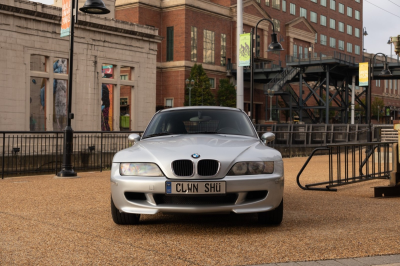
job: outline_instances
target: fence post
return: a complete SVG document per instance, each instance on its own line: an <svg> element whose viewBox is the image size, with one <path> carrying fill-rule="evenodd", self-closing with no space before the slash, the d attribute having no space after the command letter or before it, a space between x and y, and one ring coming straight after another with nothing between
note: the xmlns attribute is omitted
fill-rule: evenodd
<svg viewBox="0 0 400 266"><path fill-rule="evenodd" d="M102 149L103 145L103 132L101 132L101 148L100 152L101 150L100 157L100 172L102 172L102 157L103 153Z"/></svg>
<svg viewBox="0 0 400 266"><path fill-rule="evenodd" d="M3 149L2 158L3 156L2 165L2 179L4 179L4 174L5 158L5 132L3 132Z"/></svg>
<svg viewBox="0 0 400 266"><path fill-rule="evenodd" d="M55 171L56 176L57 175L57 171L58 167L57 169L58 161L58 133L56 133L56 156Z"/></svg>

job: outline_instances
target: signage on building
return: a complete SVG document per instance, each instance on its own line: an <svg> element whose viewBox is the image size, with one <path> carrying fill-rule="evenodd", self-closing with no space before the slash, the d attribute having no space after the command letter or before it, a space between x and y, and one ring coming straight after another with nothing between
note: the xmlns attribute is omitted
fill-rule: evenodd
<svg viewBox="0 0 400 266"><path fill-rule="evenodd" d="M363 62L365 63L359 63L359 86L368 86L369 79L368 78L368 73L369 63L367 62Z"/></svg>
<svg viewBox="0 0 400 266"><path fill-rule="evenodd" d="M73 1L67 0L62 0L62 13L61 28L61 32L60 37L70 36L68 35L70 35L71 17L71 2Z"/></svg>
<svg viewBox="0 0 400 266"><path fill-rule="evenodd" d="M250 42L251 40L250 33L246 33L244 34L240 34L240 38L239 47L240 45L239 54L239 67L248 66L250 66L250 48L251 44Z"/></svg>

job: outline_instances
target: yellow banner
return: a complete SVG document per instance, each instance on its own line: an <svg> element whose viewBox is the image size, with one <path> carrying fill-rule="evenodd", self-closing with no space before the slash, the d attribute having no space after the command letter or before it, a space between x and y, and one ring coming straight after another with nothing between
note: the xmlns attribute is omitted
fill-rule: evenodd
<svg viewBox="0 0 400 266"><path fill-rule="evenodd" d="M359 86L368 86L369 79L368 76L369 63L367 62L363 62L365 63L359 63Z"/></svg>
<svg viewBox="0 0 400 266"><path fill-rule="evenodd" d="M244 34L240 34L240 41L239 46L240 44L239 55L239 65L240 67L245 66L250 66L250 43L251 39L250 37L250 33L246 33Z"/></svg>

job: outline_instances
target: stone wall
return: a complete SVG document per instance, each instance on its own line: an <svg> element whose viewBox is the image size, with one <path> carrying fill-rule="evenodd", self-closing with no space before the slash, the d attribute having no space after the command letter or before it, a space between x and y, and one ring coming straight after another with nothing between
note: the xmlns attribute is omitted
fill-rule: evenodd
<svg viewBox="0 0 400 266"><path fill-rule="evenodd" d="M157 43L161 41L156 28L95 16L80 14L78 24L75 28L74 62L73 67L72 112L76 115L71 124L74 130L101 130L101 84L105 83L114 85L113 110L113 128L119 131L119 96L120 86L132 86L131 94L132 104L130 110L131 130L143 130L151 118L155 111ZM69 74L57 73L53 72L53 63L60 58L68 59L69 51L69 37L60 38L61 8L20 0L5 0L0 5L0 45L2 52L0 59L0 131L11 130L19 131L30 130L31 118L30 112L31 98L31 86L34 80L46 79L45 92L45 130L50 131L54 129L54 109L53 84L54 80L67 80ZM102 78L102 64L112 64L114 68L114 79L108 79ZM122 66L132 68L132 77L128 80L120 80L119 75Z"/></svg>

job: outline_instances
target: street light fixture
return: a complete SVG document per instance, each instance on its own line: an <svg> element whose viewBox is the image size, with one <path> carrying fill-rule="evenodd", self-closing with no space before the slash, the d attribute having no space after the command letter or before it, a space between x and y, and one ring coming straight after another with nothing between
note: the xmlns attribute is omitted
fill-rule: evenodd
<svg viewBox="0 0 400 266"><path fill-rule="evenodd" d="M189 79L186 79L185 83L189 90L189 106L191 106L191 89L193 88L194 84L194 80L189 81Z"/></svg>
<svg viewBox="0 0 400 266"><path fill-rule="evenodd" d="M363 57L362 55L363 60L362 60L364 63L364 36L367 36L368 34L366 30L366 27L363 27L363 32L362 47L362 53Z"/></svg>
<svg viewBox="0 0 400 266"><path fill-rule="evenodd" d="M74 114L72 112L72 94L73 72L73 64L74 42L74 26L78 21L78 13L76 9L78 6L78 0L71 0L71 15L70 19L71 23L70 28L69 55L68 78L68 108L67 125L64 131L63 159L61 170L57 175L59 177L76 177L77 173L73 169L72 165L73 143L73 131L71 125L71 121L74 117ZM107 9L104 4L101 0L87 0L84 6L80 10L85 13L92 14L107 14L111 11Z"/></svg>
<svg viewBox="0 0 400 266"><path fill-rule="evenodd" d="M270 98L270 117L269 121L273 122L271 121L273 121L272 118L272 99L274 95L274 91L272 89L268 89L268 91L267 91Z"/></svg>
<svg viewBox="0 0 400 266"><path fill-rule="evenodd" d="M275 27L273 21L269 19L265 18L258 21L255 27L251 29L251 33L250 54L250 71L251 75L250 80L250 116L251 122L253 118L254 86L254 55L253 48L255 47L256 52L259 44L256 41L256 45L254 47L254 41L257 37L257 28L260 22L265 21L267 21L272 24L272 27L271 42L268 46L267 52L274 51L282 51L284 50L282 46L277 40L277 35L275 32Z"/></svg>

